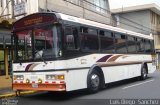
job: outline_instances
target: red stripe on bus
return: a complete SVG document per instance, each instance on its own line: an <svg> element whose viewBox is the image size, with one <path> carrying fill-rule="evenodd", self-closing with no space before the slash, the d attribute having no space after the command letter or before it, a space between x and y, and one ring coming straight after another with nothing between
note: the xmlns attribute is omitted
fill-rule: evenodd
<svg viewBox="0 0 160 105"><path fill-rule="evenodd" d="M64 81L60 81L61 84L65 84L65 82Z"/></svg>
<svg viewBox="0 0 160 105"><path fill-rule="evenodd" d="M54 81L51 83L56 84L56 82Z"/></svg>

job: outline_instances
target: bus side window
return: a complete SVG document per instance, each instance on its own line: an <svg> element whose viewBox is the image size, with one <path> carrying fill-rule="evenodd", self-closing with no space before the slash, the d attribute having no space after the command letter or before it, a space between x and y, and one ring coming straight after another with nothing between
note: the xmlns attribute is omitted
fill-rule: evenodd
<svg viewBox="0 0 160 105"><path fill-rule="evenodd" d="M84 27L80 27L81 37L81 46L83 50L88 51L98 51L99 46L98 39L98 34L96 29L92 28Z"/></svg>
<svg viewBox="0 0 160 105"><path fill-rule="evenodd" d="M101 47L101 50L102 52L113 53L115 52L114 49L115 51L114 42L113 32L109 31L105 31L101 30L99 32L100 41L101 45L100 43Z"/></svg>
<svg viewBox="0 0 160 105"><path fill-rule="evenodd" d="M136 45L136 38L131 36L128 36L127 41L128 53L134 53L132 54L137 53L136 48L137 50Z"/></svg>
<svg viewBox="0 0 160 105"><path fill-rule="evenodd" d="M126 39L126 35L121 34L117 33L115 33L115 44L116 52L119 53L127 53Z"/></svg>
<svg viewBox="0 0 160 105"><path fill-rule="evenodd" d="M145 45L145 49L146 53L152 53L153 52L152 49L152 44L150 40L146 40Z"/></svg>
<svg viewBox="0 0 160 105"><path fill-rule="evenodd" d="M146 43L144 43L145 41L146 40L139 38L137 38L137 52L140 53L144 53L145 52L145 48L144 44Z"/></svg>
<svg viewBox="0 0 160 105"><path fill-rule="evenodd" d="M64 33L65 31L65 46L67 50L73 50L78 49L78 31L76 27L68 26L66 26L65 29Z"/></svg>

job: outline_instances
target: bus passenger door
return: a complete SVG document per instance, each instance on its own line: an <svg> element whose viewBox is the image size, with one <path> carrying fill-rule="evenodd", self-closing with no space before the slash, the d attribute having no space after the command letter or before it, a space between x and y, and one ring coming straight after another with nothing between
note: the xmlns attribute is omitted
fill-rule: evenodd
<svg viewBox="0 0 160 105"><path fill-rule="evenodd" d="M65 26L64 35L65 39L64 37L64 44L65 50L70 51L79 49L78 33L78 28L75 26Z"/></svg>
<svg viewBox="0 0 160 105"><path fill-rule="evenodd" d="M64 59L71 59L73 60L68 60L67 65L69 67L71 67L72 65L73 68L79 66L79 58L78 60L73 58L77 58L79 55L80 54L79 45L78 29L76 26L71 26L67 25L66 27L65 25L64 32L63 44L64 52L64 56L62 56L66 58ZM74 66L73 64L74 62Z"/></svg>

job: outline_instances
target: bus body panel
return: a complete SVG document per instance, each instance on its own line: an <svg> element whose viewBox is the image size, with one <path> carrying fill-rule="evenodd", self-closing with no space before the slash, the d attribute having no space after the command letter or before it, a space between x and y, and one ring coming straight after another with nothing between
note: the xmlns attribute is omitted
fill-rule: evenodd
<svg viewBox="0 0 160 105"><path fill-rule="evenodd" d="M71 91L80 89L84 89L87 88L87 79L88 71L90 70L86 69L82 69L80 70L68 70L67 74L66 75L66 91Z"/></svg>
<svg viewBox="0 0 160 105"><path fill-rule="evenodd" d="M34 68L32 66L32 71L30 68L28 71L24 72L25 71L28 65L32 63L23 63L22 65L18 64L20 63L12 65L15 72L14 75L24 75L24 80L23 79L24 84L26 82L25 80L28 79L37 83L39 78L43 80L44 85L46 81L50 84L50 83L55 82L57 83L61 81L56 81L49 80L51 81L46 80L45 76L48 75L52 74L57 75L64 74L65 78L64 82L66 87L65 86L65 91L70 91L87 88L87 79L88 73L90 69L93 65L96 65L100 67L104 73L105 83L109 83L126 79L131 78L133 78L141 75L141 68L144 62L146 61L151 63L147 63L149 73L154 72L155 68L151 61L152 61L151 55L139 55L111 54L113 55L107 54L90 54L92 55L87 55L82 57L78 57L73 59L56 61L48 61L46 65L44 62L37 62ZM107 56L110 55L105 62L101 62L102 58ZM23 73L18 72L17 74L16 71L23 71ZM17 82L20 83L20 81ZM55 91L54 88L53 91ZM139 62L134 62L137 61Z"/></svg>
<svg viewBox="0 0 160 105"><path fill-rule="evenodd" d="M115 27L80 18L59 13L37 13L32 15L27 16L21 19L14 24L13 29L14 46L15 54L17 63L13 63L13 89L18 90L34 90L57 91L70 91L87 88L87 81L88 75L90 70L97 66L103 71L105 83L109 83L122 80L136 77L141 75L141 70L144 65L147 65L148 73L153 73L156 69L155 58L150 55L153 53L153 35L146 35ZM144 45L147 43L147 46Z"/></svg>

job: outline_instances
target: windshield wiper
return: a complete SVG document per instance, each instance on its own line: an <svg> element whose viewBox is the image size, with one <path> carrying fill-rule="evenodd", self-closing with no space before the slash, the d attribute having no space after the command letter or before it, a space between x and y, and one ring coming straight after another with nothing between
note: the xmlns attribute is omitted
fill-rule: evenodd
<svg viewBox="0 0 160 105"><path fill-rule="evenodd" d="M46 65L47 63L43 57L42 54L43 56L43 50L40 51L36 50L35 49L36 54L34 55L38 54L38 57L37 58L40 58ZM33 57L35 58L37 57Z"/></svg>

